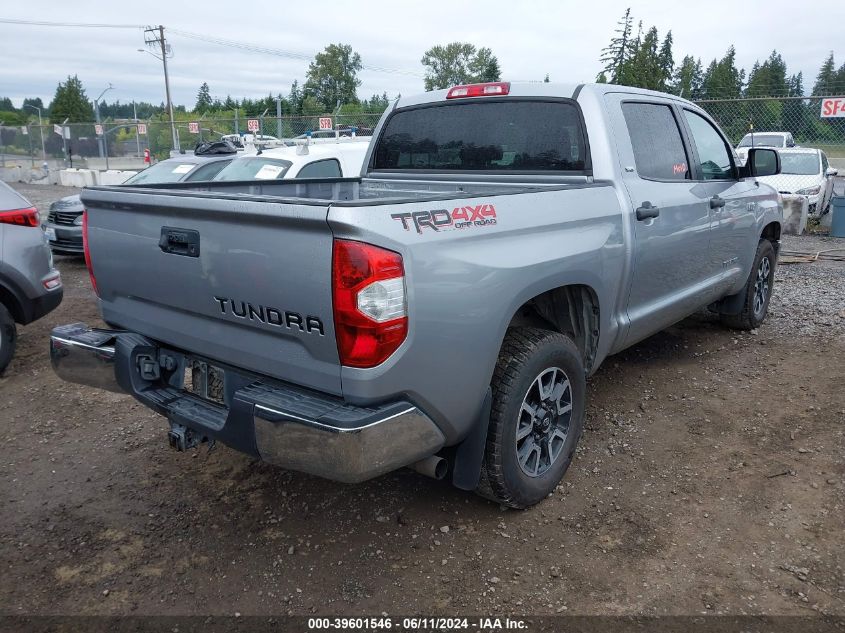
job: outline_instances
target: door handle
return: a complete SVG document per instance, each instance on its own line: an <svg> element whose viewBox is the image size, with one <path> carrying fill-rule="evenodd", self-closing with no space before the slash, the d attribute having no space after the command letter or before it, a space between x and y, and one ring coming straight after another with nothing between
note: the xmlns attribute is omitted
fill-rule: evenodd
<svg viewBox="0 0 845 633"><path fill-rule="evenodd" d="M165 253L195 258L199 257L200 253L200 236L198 232L194 230L163 226L161 229L161 234L159 244L159 248Z"/></svg>
<svg viewBox="0 0 845 633"><path fill-rule="evenodd" d="M724 207L726 203L724 199L717 195L714 195L710 200L710 209L720 209Z"/></svg>
<svg viewBox="0 0 845 633"><path fill-rule="evenodd" d="M638 221L642 221L658 217L660 212L658 207L652 205L651 201L644 201L640 207L636 209L636 217Z"/></svg>

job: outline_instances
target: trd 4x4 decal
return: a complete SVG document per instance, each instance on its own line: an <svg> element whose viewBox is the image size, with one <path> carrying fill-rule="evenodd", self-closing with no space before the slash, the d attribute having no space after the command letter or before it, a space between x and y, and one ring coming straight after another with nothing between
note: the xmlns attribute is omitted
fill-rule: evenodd
<svg viewBox="0 0 845 633"><path fill-rule="evenodd" d="M482 204L475 206L465 206L456 208L451 211L445 209L391 214L391 218L401 221L404 229L410 231L412 225L418 234L422 234L424 229L430 229L436 232L457 229L463 229L497 224L495 207L491 204Z"/></svg>

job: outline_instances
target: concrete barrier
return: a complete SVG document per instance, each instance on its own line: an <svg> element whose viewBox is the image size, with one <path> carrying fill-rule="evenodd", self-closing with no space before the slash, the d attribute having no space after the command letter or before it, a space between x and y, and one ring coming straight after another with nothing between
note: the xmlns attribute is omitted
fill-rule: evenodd
<svg viewBox="0 0 845 633"><path fill-rule="evenodd" d="M783 233L793 235L802 235L806 228L809 208L808 199L803 196L799 196L783 195L783 210L784 218Z"/></svg>
<svg viewBox="0 0 845 633"><path fill-rule="evenodd" d="M60 175L60 183L64 186L82 188L88 186L92 186L96 184L96 172L86 169L68 168L70 169L61 170Z"/></svg>
<svg viewBox="0 0 845 633"><path fill-rule="evenodd" d="M110 171L103 171L98 173L98 184L103 185L117 185L122 184L130 177L136 174L136 171L108 170Z"/></svg>

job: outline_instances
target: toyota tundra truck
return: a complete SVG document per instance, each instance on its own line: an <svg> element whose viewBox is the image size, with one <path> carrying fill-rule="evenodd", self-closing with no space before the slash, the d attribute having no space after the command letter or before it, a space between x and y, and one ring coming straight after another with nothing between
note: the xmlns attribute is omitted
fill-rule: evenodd
<svg viewBox="0 0 845 633"><path fill-rule="evenodd" d="M214 440L276 465L343 482L360 482L406 466L513 507L528 507L554 490L569 466L584 425L587 379L607 357L708 306L729 327L752 330L765 319L772 290L783 215L777 192L756 178L779 173L779 157L772 149L753 148L740 166L725 135L702 108L675 96L618 86L496 82L461 86L398 99L379 120L359 178L308 179L300 181L198 182L84 189L84 254L107 330L74 323L54 329L49 346L54 370L67 381L128 393L169 420L169 443L183 450Z"/></svg>

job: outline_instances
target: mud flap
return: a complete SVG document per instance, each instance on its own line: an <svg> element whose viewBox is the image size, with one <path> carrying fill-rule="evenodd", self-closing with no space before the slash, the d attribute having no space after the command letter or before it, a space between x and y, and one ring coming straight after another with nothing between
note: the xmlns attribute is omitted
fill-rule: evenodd
<svg viewBox="0 0 845 633"><path fill-rule="evenodd" d="M479 418L468 436L458 445L455 453L452 480L453 485L461 490L473 491L478 487L480 479L482 463L485 449L486 437L488 432L492 403L492 389L488 387L482 406Z"/></svg>

